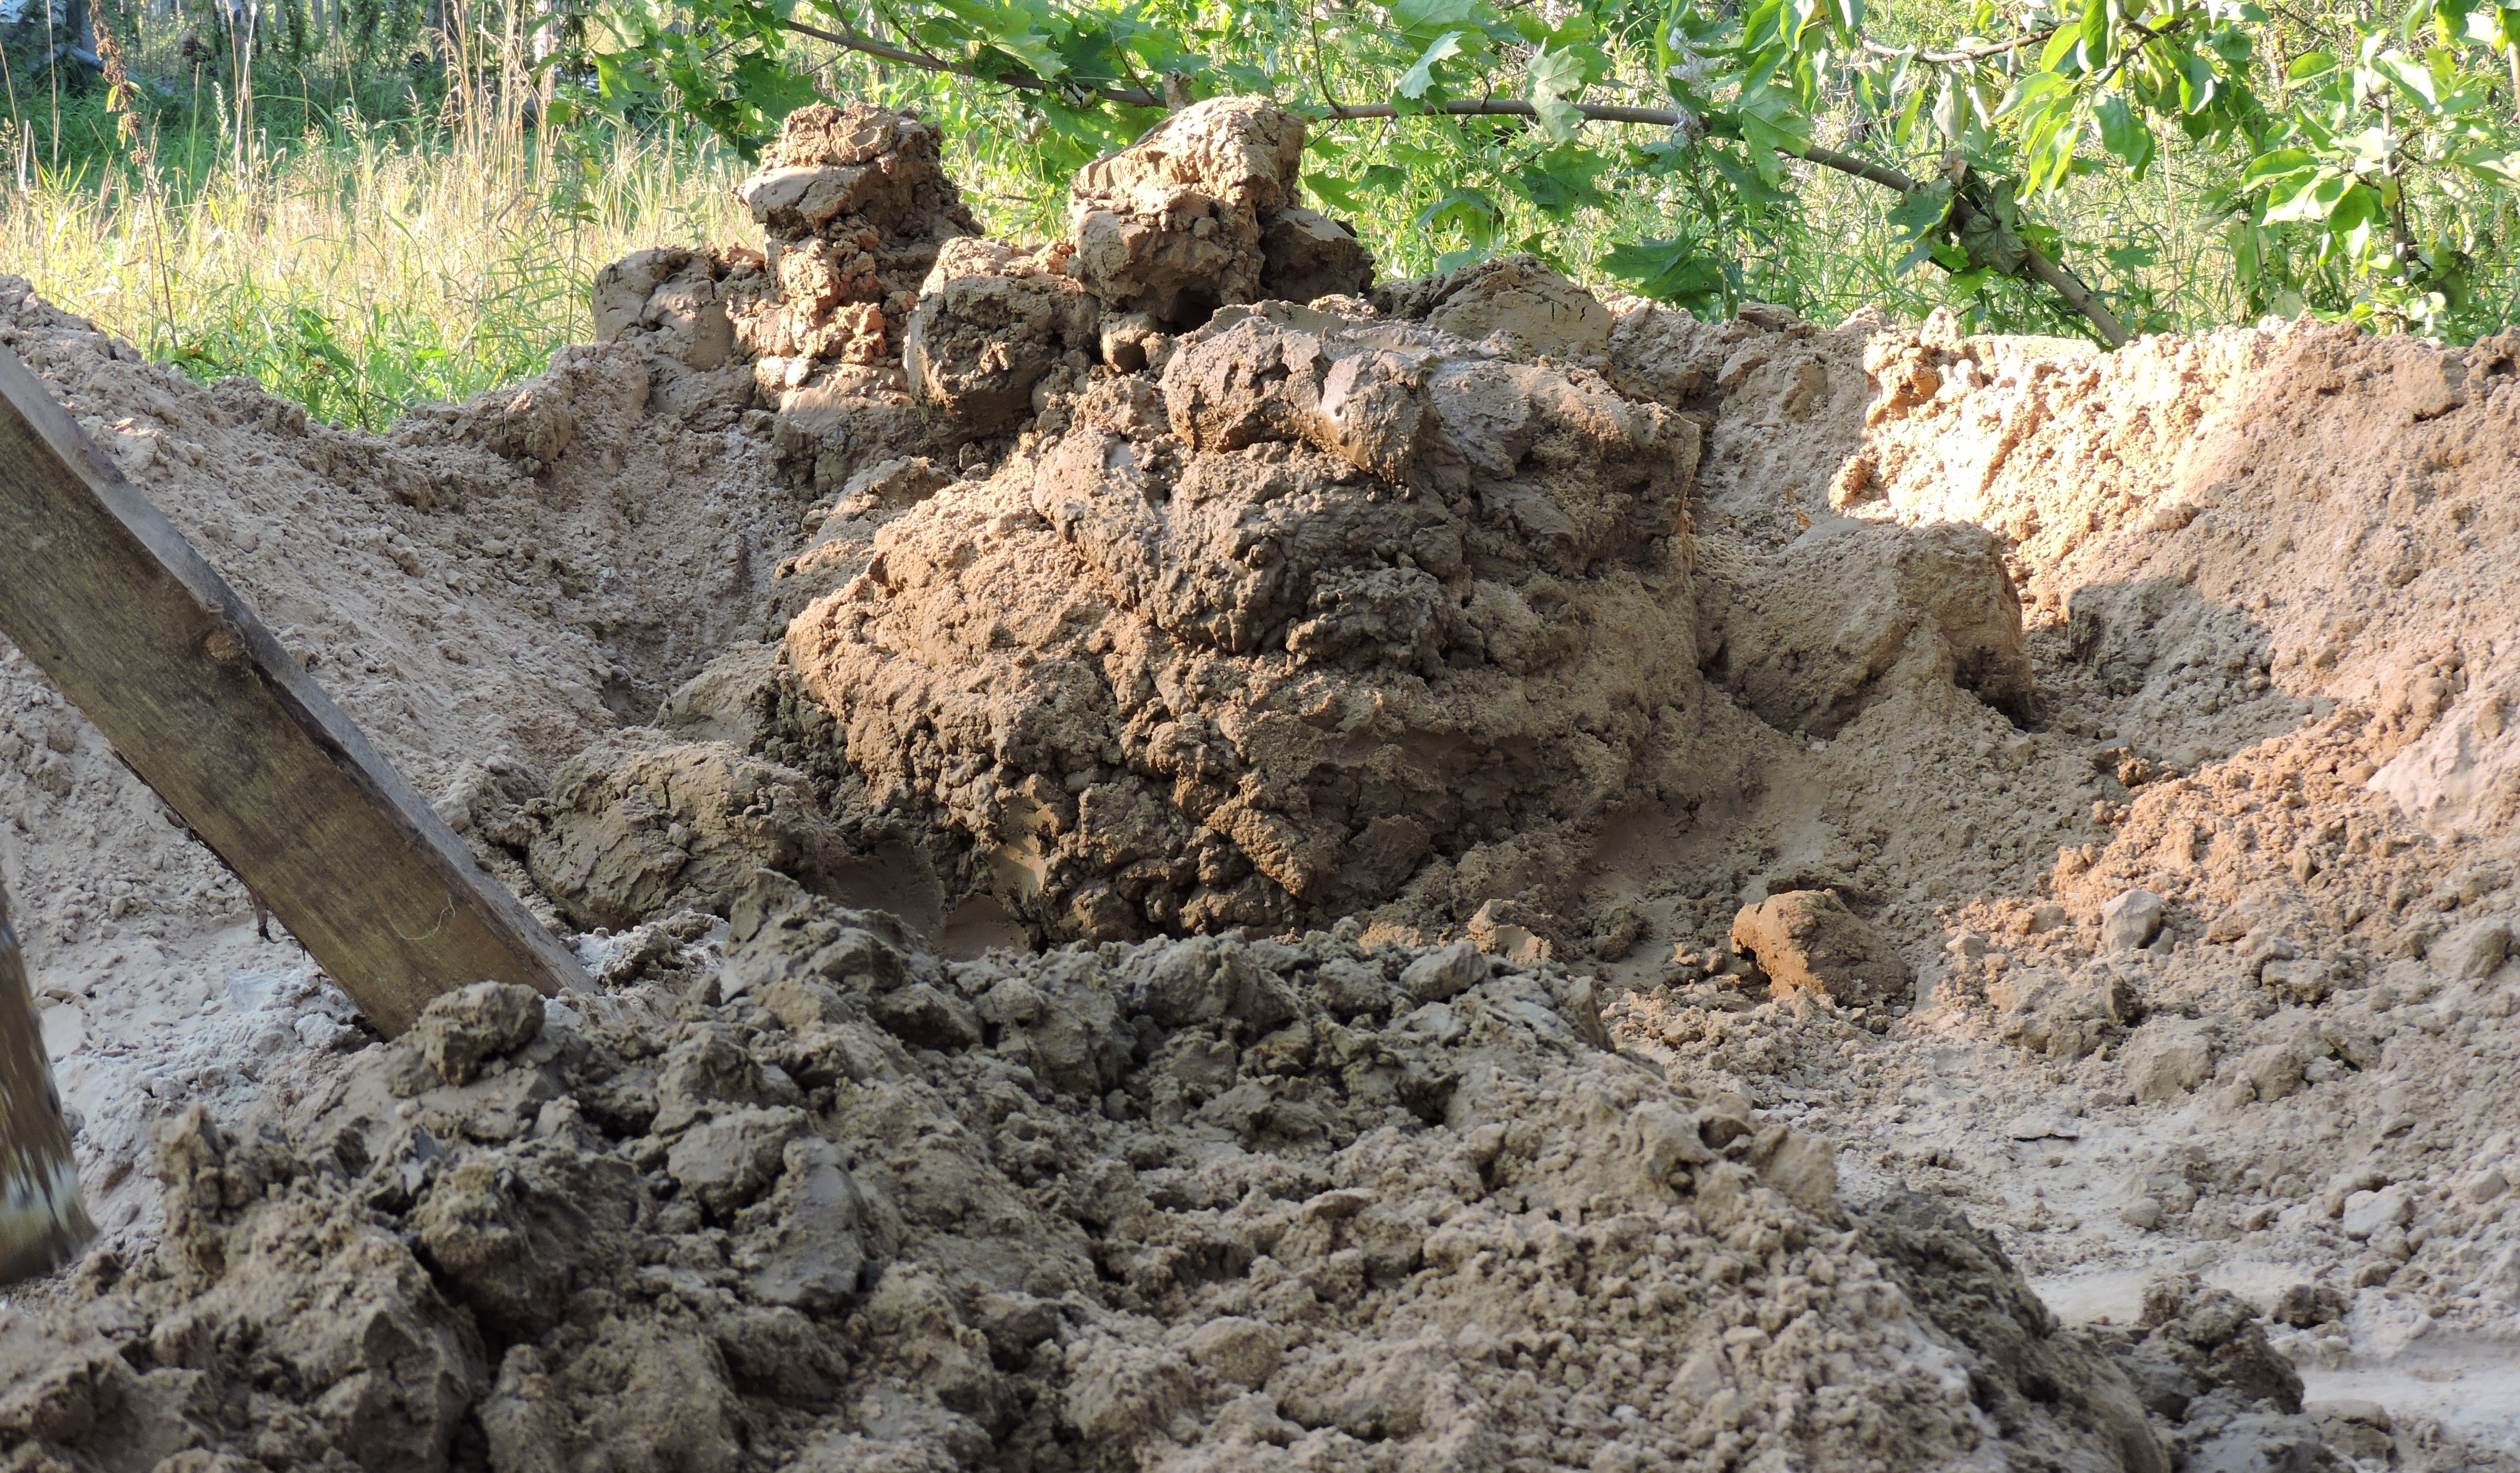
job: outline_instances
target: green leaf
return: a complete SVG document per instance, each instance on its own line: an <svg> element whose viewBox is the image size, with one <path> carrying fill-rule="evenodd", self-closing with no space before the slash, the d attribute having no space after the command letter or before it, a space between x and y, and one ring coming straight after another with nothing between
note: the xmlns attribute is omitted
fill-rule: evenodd
<svg viewBox="0 0 2520 1473"><path fill-rule="evenodd" d="M1889 212L1890 222L1901 231L1902 238L1912 242L1924 240L1940 229L1950 212L1953 198L1951 186L1947 181L1938 179L1925 187L1908 194Z"/></svg>
<svg viewBox="0 0 2520 1473"><path fill-rule="evenodd" d="M1677 239L1650 239L1618 242L1598 261L1602 271L1633 286L1640 294L1709 316L1720 315L1725 305L1725 278L1719 258L1686 237Z"/></svg>
<svg viewBox="0 0 2520 1473"><path fill-rule="evenodd" d="M1415 43L1423 44L1447 29L1463 30L1482 27L1481 23L1493 14L1477 0L1392 0L1387 11L1391 22L1403 35Z"/></svg>
<svg viewBox="0 0 2520 1473"><path fill-rule="evenodd" d="M1997 110L1999 117L2019 113L2052 94L2071 89L2072 81L2058 73L2045 70L2030 73L2015 82Z"/></svg>
<svg viewBox="0 0 2520 1473"><path fill-rule="evenodd" d="M2100 131L2102 145L2110 154L2131 164L2149 154L2152 142L2149 132L2137 117L2122 94L2111 93L2095 104L2092 111Z"/></svg>
<svg viewBox="0 0 2520 1473"><path fill-rule="evenodd" d="M1614 164L1611 159L1594 151L1572 146L1552 149L1532 160L1513 177L1516 188L1537 207L1557 220L1569 219L1580 207L1611 204L1595 182Z"/></svg>
<svg viewBox="0 0 2520 1473"><path fill-rule="evenodd" d="M1677 95L1682 88L1676 72L1682 67L1687 23L1691 0L1670 0L1654 34L1655 74L1664 79L1667 88Z"/></svg>
<svg viewBox="0 0 2520 1473"><path fill-rule="evenodd" d="M2288 179L2271 191L2269 207L2262 220L2270 224L2297 221L2314 222L2326 220L2353 186L2353 177L2331 168L2320 168L2302 185Z"/></svg>
<svg viewBox="0 0 2520 1473"><path fill-rule="evenodd" d="M2078 36L2086 66L2095 69L2106 64L2109 57L2114 21L2109 0L2086 0L2079 25Z"/></svg>
<svg viewBox="0 0 2520 1473"><path fill-rule="evenodd" d="M1956 143L1960 139L1965 112L1957 77L1947 73L1933 102L1932 120L1937 130L1948 140Z"/></svg>
<svg viewBox="0 0 2520 1473"><path fill-rule="evenodd" d="M2412 100L2428 110L2438 106L2439 96L2433 75L2429 69L2401 52L2390 50L2373 59L2373 67L2393 81Z"/></svg>
<svg viewBox="0 0 2520 1473"><path fill-rule="evenodd" d="M1894 131L1894 142L1903 147L1908 146L1912 138L1925 99L1926 93L1921 87L1910 93L1906 104L1902 110Z"/></svg>
<svg viewBox="0 0 2520 1473"><path fill-rule="evenodd" d="M2286 148L2272 151L2254 158L2242 171L2238 187L2244 192L2272 181L2291 178L2315 170L2318 165L2317 157L2307 149Z"/></svg>
<svg viewBox="0 0 2520 1473"><path fill-rule="evenodd" d="M2326 74L2337 68L2337 57L2325 52L2313 51L2296 58L2286 70L2287 81L2310 80Z"/></svg>
<svg viewBox="0 0 2520 1473"><path fill-rule="evenodd" d="M2175 63L2179 76L2182 112L2188 115L2200 113L2213 102L2220 92L2220 78L2210 62L2192 52L2180 52Z"/></svg>
<svg viewBox="0 0 2520 1473"><path fill-rule="evenodd" d="M1990 269L2007 276L2019 274L2028 258L2028 247L2010 227L1992 210L1979 209L1971 212L1956 233L1958 242L1965 252L1971 267Z"/></svg>
<svg viewBox="0 0 2520 1473"><path fill-rule="evenodd" d="M1475 189L1458 189L1447 194L1420 213L1418 222L1421 228L1431 232L1452 229L1460 229L1482 249L1492 240L1500 214L1489 196Z"/></svg>
<svg viewBox="0 0 2520 1473"><path fill-rule="evenodd" d="M1465 31L1450 29L1431 42L1397 81L1396 90L1400 96L1412 99L1422 98L1434 81L1433 69L1442 62L1462 54L1462 40Z"/></svg>
<svg viewBox="0 0 2520 1473"><path fill-rule="evenodd" d="M1530 97L1544 132L1553 143L1564 143L1575 139L1584 118L1580 109L1569 99L1580 96L1586 84L1586 60L1578 51L1544 52L1531 58L1525 67L1531 85Z"/></svg>
<svg viewBox="0 0 2520 1473"><path fill-rule="evenodd" d="M1346 181L1325 173L1310 173L1302 175L1302 181L1315 197L1339 209L1353 213L1363 213L1366 207L1356 199L1353 186Z"/></svg>
<svg viewBox="0 0 2520 1473"><path fill-rule="evenodd" d="M2039 65L2042 71L2057 71L2080 43L2081 31L2075 26L2059 26L2042 51Z"/></svg>

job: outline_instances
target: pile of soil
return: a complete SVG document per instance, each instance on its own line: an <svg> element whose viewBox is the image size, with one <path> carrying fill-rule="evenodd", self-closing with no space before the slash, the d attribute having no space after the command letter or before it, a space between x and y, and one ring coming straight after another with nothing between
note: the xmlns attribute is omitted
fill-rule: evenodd
<svg viewBox="0 0 2520 1473"><path fill-rule="evenodd" d="M1524 257L1389 285L1296 203L1288 115L1244 102L1195 108L1078 181L1072 239L1023 248L973 239L921 123L869 108L802 114L751 190L776 252L645 252L597 283L604 336L529 383L369 436L322 428L242 381L201 389L0 280L0 333L602 982L564 1000L476 989L391 1042L370 1032L18 654L0 651L0 877L16 896L103 1243L78 1271L0 1314L0 1414L18 1467L2520 1467L2520 1091L2514 819L2520 815L2517 520L2497 480L2520 445L2512 346L2453 350L2307 324L2092 349L1858 319L1831 330L1755 302L1723 323L1587 292ZM1193 301L1181 264L1214 249L1240 262Z"/></svg>
<svg viewBox="0 0 2520 1473"><path fill-rule="evenodd" d="M2162 1467L2133 1384L2089 1337L2057 1329L1988 1238L1937 1204L1907 1197L1853 1215L1836 1203L1828 1153L1732 1095L1697 1098L1601 1049L1587 989L1556 973L1496 966L1466 946L1418 957L1317 933L1297 943L1164 942L945 965L885 917L839 909L768 873L740 901L714 982L557 1003L492 983L439 999L406 1038L368 1050L323 1089L223 1128L195 1106L158 1127L168 1220L155 1256L91 1258L66 1312L0 1327L0 1412L24 1469L147 1467L187 1448L224 1449L270 1466L594 1468L1653 1467L1769 1462L1839 1467L2040 1458L2061 1465Z"/></svg>

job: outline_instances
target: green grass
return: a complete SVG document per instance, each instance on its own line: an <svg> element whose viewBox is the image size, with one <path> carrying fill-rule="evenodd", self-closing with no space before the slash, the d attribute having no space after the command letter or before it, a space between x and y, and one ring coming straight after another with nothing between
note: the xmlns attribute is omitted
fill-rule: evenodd
<svg viewBox="0 0 2520 1473"><path fill-rule="evenodd" d="M91 98L66 116L64 131L92 130L55 165L44 148L23 143L0 201L0 258L51 299L205 381L243 373L331 422L381 430L415 403L458 398L542 370L555 347L589 337L588 285L601 265L645 246L737 238L741 214L728 190L742 166L717 148L669 131L650 138L614 129L579 136L520 125L513 109L391 128L342 116L302 135L239 151L212 132L163 137L146 166L114 139Z"/></svg>

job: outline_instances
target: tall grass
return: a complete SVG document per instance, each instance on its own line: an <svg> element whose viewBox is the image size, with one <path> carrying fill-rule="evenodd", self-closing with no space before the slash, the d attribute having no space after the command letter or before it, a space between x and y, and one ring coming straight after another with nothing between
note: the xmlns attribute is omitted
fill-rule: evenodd
<svg viewBox="0 0 2520 1473"><path fill-rule="evenodd" d="M202 170L95 159L55 168L22 129L0 204L0 267L28 276L47 298L203 380L245 373L329 421L379 430L415 403L458 397L539 371L555 347L589 336L588 285L601 265L640 247L736 239L740 215L729 190L741 166L710 145L673 134L574 136L521 125L521 109L484 107L473 117L422 131L367 125L353 115L280 148L227 150Z"/></svg>

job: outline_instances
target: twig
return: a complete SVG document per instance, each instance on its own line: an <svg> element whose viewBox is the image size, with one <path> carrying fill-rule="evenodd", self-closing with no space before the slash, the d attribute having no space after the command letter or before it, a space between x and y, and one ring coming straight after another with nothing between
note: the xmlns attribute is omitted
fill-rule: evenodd
<svg viewBox="0 0 2520 1473"><path fill-rule="evenodd" d="M1948 65L2005 55L2018 50L2043 44L2054 35L2059 26L2049 27L2006 41L1939 52L1912 51L1867 40L1862 43L1868 54L1894 59L1912 55L1930 64Z"/></svg>
<svg viewBox="0 0 2520 1473"><path fill-rule="evenodd" d="M1310 29L1317 81L1324 105L1333 109L1339 107L1329 83L1320 40L1317 8L1307 5L1307 17ZM2515 63L2515 75L2520 75L2520 63Z"/></svg>
<svg viewBox="0 0 2520 1473"><path fill-rule="evenodd" d="M2184 28L2186 18L2182 16L2173 20L2158 29L2151 28L2130 19L2120 23L2137 32L2144 39L2137 46L2123 50L2111 64L2094 81L2094 87L2103 87L2116 76L2133 58L2140 53L2153 41Z"/></svg>
<svg viewBox="0 0 2520 1473"><path fill-rule="evenodd" d="M905 50L851 33L835 31L794 20L781 20L781 27L841 47L922 69L959 75L1025 90L1060 92L1062 88L1035 77L1019 75L989 75L972 67L948 62L922 52ZM1122 106L1160 107L1164 102L1156 94L1142 89L1085 88L1089 94Z"/></svg>
<svg viewBox="0 0 2520 1473"><path fill-rule="evenodd" d="M840 46L926 69L1033 90L1060 90L1038 78L1017 76L988 77L970 68L905 51L861 36L829 30L796 21L783 21L785 28ZM2029 273L2075 307L2113 348L2130 341L2126 329L2082 282L2032 248L2024 260ZM1518 100L1479 99L1403 110L1393 104L1327 105L1329 117L1339 120L1389 118L1426 114L1537 117L1533 104ZM1806 161L1909 195L1925 185L1900 170L1815 145L1801 150L1781 150ZM1678 110L1574 103L1575 110L1588 121L1678 127L1685 117ZM1162 107L1160 97L1136 89L1091 88L1088 93L1124 106ZM1977 212L1965 200L1956 200L1952 210L1956 223L1965 224Z"/></svg>

